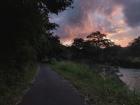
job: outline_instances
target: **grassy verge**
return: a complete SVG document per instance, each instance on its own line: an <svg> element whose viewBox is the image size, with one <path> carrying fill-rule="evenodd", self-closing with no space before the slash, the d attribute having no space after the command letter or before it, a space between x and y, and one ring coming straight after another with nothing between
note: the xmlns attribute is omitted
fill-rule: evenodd
<svg viewBox="0 0 140 105"><path fill-rule="evenodd" d="M107 77L105 79L101 76L98 73L94 72L94 69L92 70L86 65L81 64L67 61L68 62L55 62L51 64L52 68L65 78L69 80L82 94L85 98L89 105L140 105L140 95L137 94L128 90L126 86L123 85L117 81Z"/></svg>
<svg viewBox="0 0 140 105"><path fill-rule="evenodd" d="M27 89L31 84L31 82L36 73L36 69L37 70L35 65L33 64L28 64L24 65L20 65L20 70L19 68L14 66L15 65L6 65L2 67L1 66L0 73L0 105L16 105L17 102L19 102L25 91L25 89Z"/></svg>

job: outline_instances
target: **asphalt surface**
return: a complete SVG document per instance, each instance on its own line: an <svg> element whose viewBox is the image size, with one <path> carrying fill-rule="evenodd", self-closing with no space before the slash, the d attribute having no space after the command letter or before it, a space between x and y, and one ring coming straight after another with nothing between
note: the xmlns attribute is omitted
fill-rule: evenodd
<svg viewBox="0 0 140 105"><path fill-rule="evenodd" d="M27 92L23 98L23 99L19 105L85 105L84 99L79 95L78 91L74 88L73 87L69 82L65 80L55 72L52 70L47 66L43 64L41 64L40 67L40 69L33 85L29 91Z"/></svg>

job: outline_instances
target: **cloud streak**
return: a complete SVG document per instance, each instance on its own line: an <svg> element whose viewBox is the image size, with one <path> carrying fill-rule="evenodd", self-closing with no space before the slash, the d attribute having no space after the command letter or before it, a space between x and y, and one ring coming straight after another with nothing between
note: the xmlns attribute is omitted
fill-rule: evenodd
<svg viewBox="0 0 140 105"><path fill-rule="evenodd" d="M60 25L60 27L55 33L61 37L61 41L65 43L70 43L73 38L78 37L82 37L82 38L86 37L86 35L94 31L96 31L98 30L104 33L108 34L108 37L115 41L117 44L121 44L122 46L126 46L128 42L129 41L133 38L137 36L135 35L134 35L136 31L139 31L140 21L140 12L138 11L140 8L140 0L75 0L73 5L74 7L73 9L69 9L58 15L59 16L53 15L51 17L51 21L55 22ZM137 28L137 30L133 29L133 27Z"/></svg>

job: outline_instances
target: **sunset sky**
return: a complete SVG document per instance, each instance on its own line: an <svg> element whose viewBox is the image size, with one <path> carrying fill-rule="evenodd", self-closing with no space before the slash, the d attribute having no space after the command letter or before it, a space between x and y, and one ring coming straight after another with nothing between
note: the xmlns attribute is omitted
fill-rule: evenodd
<svg viewBox="0 0 140 105"><path fill-rule="evenodd" d="M90 33L96 31L100 31L103 33L107 34L108 39L109 38L117 44L119 44L122 46L126 46L132 40L138 36L139 36L140 28L140 0L74 0L73 8L68 8L63 12L58 15L51 15L50 18L51 21L57 23L60 27L54 32L61 38L61 42L65 44L69 44L72 42L73 38L79 37L84 38Z"/></svg>

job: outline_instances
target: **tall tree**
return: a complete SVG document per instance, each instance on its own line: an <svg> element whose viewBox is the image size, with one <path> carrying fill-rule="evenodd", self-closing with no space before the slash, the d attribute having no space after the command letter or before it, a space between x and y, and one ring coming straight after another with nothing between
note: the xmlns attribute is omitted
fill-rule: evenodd
<svg viewBox="0 0 140 105"><path fill-rule="evenodd" d="M2 19L0 20L2 29L1 33L0 44L1 51L0 60L4 60L7 61L11 59L19 59L30 60L27 58L30 58L27 56L37 56L35 55L39 52L36 52L36 48L39 43L45 39L42 38L49 38L52 34L50 30L54 29L56 26L56 24L52 23L50 23L49 18L49 13L53 13L57 14L62 11L66 9L66 7L70 6L72 2L72 0L13 0L5 0L1 2L1 15ZM50 39L46 39L47 42ZM31 58L33 59L34 57L29 57Z"/></svg>
<svg viewBox="0 0 140 105"><path fill-rule="evenodd" d="M98 31L96 32L94 32L87 36L88 40L97 47L104 48L109 47L114 45L114 44L111 40L107 39L105 34L103 34Z"/></svg>
<svg viewBox="0 0 140 105"><path fill-rule="evenodd" d="M21 90L24 88L29 78L34 67L33 66L36 62L37 58L41 56L41 57L44 56L44 53L49 52L55 45L59 44L59 42L58 38L52 36L52 34L51 30L56 28L57 24L49 22L49 14L52 13L58 14L60 12L66 9L66 7L70 6L72 2L72 0L2 0L0 4L1 10L0 8L0 13L1 17L0 22L1 29L0 34L1 34L0 39L0 86L0 105L15 105L17 99L16 95L19 95ZM52 42L56 42L54 46Z"/></svg>
<svg viewBox="0 0 140 105"><path fill-rule="evenodd" d="M140 55L140 36L137 38L136 38L131 42L129 46L128 46L132 56L136 56L140 57L139 53Z"/></svg>

